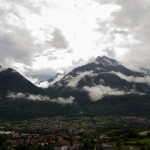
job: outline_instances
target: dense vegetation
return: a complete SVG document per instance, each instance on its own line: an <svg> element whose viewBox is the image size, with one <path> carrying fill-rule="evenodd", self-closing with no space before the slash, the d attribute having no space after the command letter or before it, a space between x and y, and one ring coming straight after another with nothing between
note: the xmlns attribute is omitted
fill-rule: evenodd
<svg viewBox="0 0 150 150"><path fill-rule="evenodd" d="M0 118L3 119L23 119L36 118L46 116L56 116L60 115L73 114L77 112L77 107L74 105L64 105L53 103L52 103L45 101L33 101L21 99L17 100L7 99L3 99L1 100L0 101Z"/></svg>
<svg viewBox="0 0 150 150"><path fill-rule="evenodd" d="M87 96L86 96L82 93L70 93L73 94L71 95L76 97L76 102L72 104L62 105L63 104L54 103L46 101L35 101L23 99L14 100L6 98L0 99L0 118L11 119L22 119L35 118L44 116L48 116L69 115L77 115L81 113L84 114L88 115L105 116L113 115L117 116L126 115L145 116L149 116L150 112L150 96L148 95L136 96L138 95L127 96L129 95L123 96L105 97L104 99L96 102L91 102ZM67 96L67 92L65 95L65 92L63 96Z"/></svg>

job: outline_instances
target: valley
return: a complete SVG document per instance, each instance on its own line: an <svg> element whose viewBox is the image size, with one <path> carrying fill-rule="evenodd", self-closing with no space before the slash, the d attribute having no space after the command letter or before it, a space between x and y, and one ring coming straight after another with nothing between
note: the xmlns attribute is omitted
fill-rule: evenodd
<svg viewBox="0 0 150 150"><path fill-rule="evenodd" d="M48 86L44 88L38 87L29 81L18 72L10 68L1 68L0 73L0 141L1 145L0 149L8 149L12 150L23 149L39 149L66 150L66 149L75 150L149 150L150 146L150 138L149 134L150 124L150 85L149 81L150 77L149 73L131 70L127 68L115 60L105 56L99 56L94 61L74 69L70 72L62 75L58 74L52 79L45 81Z"/></svg>
<svg viewBox="0 0 150 150"><path fill-rule="evenodd" d="M80 115L75 117L71 116L69 117L61 116L49 118L45 117L32 119L33 120L12 121L8 121L0 120L0 138L4 148L8 147L8 149L13 149L21 148L25 147L29 149L33 148L46 149L53 149L60 148L66 145L70 149L78 150L83 149L87 150L88 149L93 150L95 146L95 150L104 150L109 148L111 150L115 150L119 148L121 150L128 150L132 147L133 150L142 150L143 147L146 150L148 150L150 145L149 144L150 137L149 135L150 119L148 116L147 118L131 116L123 116L117 117L113 116L105 117L100 117L84 116Z"/></svg>

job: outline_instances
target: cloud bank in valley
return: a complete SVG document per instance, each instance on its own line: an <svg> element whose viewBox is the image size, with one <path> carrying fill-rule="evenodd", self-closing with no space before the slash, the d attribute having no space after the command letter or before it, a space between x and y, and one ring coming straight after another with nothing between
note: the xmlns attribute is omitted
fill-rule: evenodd
<svg viewBox="0 0 150 150"><path fill-rule="evenodd" d="M113 89L107 86L100 85L96 85L96 86L89 87L87 86L83 87L83 90L87 91L92 101L96 101L100 100L106 96L111 95L119 95L117 96L121 95L125 95L125 92L117 89Z"/></svg>
<svg viewBox="0 0 150 150"><path fill-rule="evenodd" d="M89 98L90 96L91 101L97 101L102 99L107 96L119 96L129 94L136 94L143 95L143 93L139 93L134 90L128 91L121 90L117 89L112 89L111 87L100 85L94 85L96 86L89 87L87 86L83 87L83 90L87 92L88 92Z"/></svg>
<svg viewBox="0 0 150 150"><path fill-rule="evenodd" d="M84 71L82 72L78 72L76 76L75 77L70 75L66 76L65 78L67 81L67 86L71 87L75 87L73 88L77 87L79 81L86 76L90 76L91 77L97 75L92 71Z"/></svg>
<svg viewBox="0 0 150 150"><path fill-rule="evenodd" d="M48 88L50 85L51 84L47 81L43 81L45 82L36 83L36 86L43 88Z"/></svg>
<svg viewBox="0 0 150 150"><path fill-rule="evenodd" d="M55 98L51 98L47 96L40 95L36 95L27 93L23 93L19 92L20 93L13 92L9 92L7 96L9 98L14 99L12 100L19 99L24 99L36 101L48 101L54 103L63 104L61 105L72 104L74 102L75 98L71 96L67 98L60 97L53 99Z"/></svg>
<svg viewBox="0 0 150 150"><path fill-rule="evenodd" d="M138 83L144 83L150 85L150 76L148 75L142 77L128 76L125 75L119 72L110 72L114 74L115 74L121 78L124 79L129 82Z"/></svg>

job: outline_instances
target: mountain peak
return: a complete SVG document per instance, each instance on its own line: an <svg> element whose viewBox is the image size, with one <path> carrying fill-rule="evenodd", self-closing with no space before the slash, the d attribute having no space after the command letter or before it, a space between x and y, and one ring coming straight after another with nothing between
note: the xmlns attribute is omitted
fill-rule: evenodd
<svg viewBox="0 0 150 150"><path fill-rule="evenodd" d="M119 63L114 59L112 59L106 56L101 56L103 57L98 56L96 59L96 62L101 63L104 65L118 65Z"/></svg>
<svg viewBox="0 0 150 150"><path fill-rule="evenodd" d="M6 68L0 67L0 72L15 73L17 73L17 71L11 68Z"/></svg>
<svg viewBox="0 0 150 150"><path fill-rule="evenodd" d="M57 73L55 77L48 80L48 82L52 83L50 84L52 85L63 78L65 75L65 73Z"/></svg>
<svg viewBox="0 0 150 150"><path fill-rule="evenodd" d="M2 68L4 67L0 66L0 72L2 72L6 70L8 69L6 68Z"/></svg>
<svg viewBox="0 0 150 150"><path fill-rule="evenodd" d="M55 77L64 76L66 74L64 73L57 73Z"/></svg>

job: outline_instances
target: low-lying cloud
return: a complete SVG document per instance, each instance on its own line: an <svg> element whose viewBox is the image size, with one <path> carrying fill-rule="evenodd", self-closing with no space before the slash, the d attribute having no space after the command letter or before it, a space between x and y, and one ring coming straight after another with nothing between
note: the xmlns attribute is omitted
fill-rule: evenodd
<svg viewBox="0 0 150 150"><path fill-rule="evenodd" d="M109 95L123 95L126 93L124 91L120 91L117 89L113 89L107 86L99 85L97 85L95 86L90 87L86 86L82 88L86 91L87 91L92 101L96 101L100 100L106 96Z"/></svg>
<svg viewBox="0 0 150 150"><path fill-rule="evenodd" d="M52 99L45 95L46 96L41 95L37 95L26 93L25 94L20 92L19 93L13 92L9 92L7 96L9 98L14 99L12 100L19 99L25 99L35 101L48 101L53 103L64 104L62 105L68 104L72 104L74 102L75 98L71 96L67 98L59 97L55 99L53 97Z"/></svg>
<svg viewBox="0 0 150 150"><path fill-rule="evenodd" d="M54 78L53 77L51 81L46 81L38 83L36 83L36 86L43 88L49 88L47 87L52 86L57 82L62 79L65 75L66 74L62 74L58 73Z"/></svg>
<svg viewBox="0 0 150 150"><path fill-rule="evenodd" d="M82 72L78 72L76 77L70 76L69 75L68 82L67 86L72 87L77 87L79 81L86 76L90 76L91 77L97 75L92 71L86 71ZM66 78L67 78L67 77L66 76Z"/></svg>
<svg viewBox="0 0 150 150"><path fill-rule="evenodd" d="M124 79L129 82L138 83L145 83L149 85L150 85L150 76L147 75L143 77L137 77L131 76L127 76L119 72L110 72L114 74L115 74L121 78L122 79Z"/></svg>
<svg viewBox="0 0 150 150"><path fill-rule="evenodd" d="M88 92L89 98L90 96L91 101L96 101L100 100L106 96L119 96L129 94L138 94L140 95L144 93L138 93L134 90L129 91L129 92L117 89L113 89L107 86L99 85L94 85L96 86L89 87L87 86L83 87L83 90Z"/></svg>
<svg viewBox="0 0 150 150"><path fill-rule="evenodd" d="M36 86L43 88L48 88L50 85L51 84L47 81L43 81L45 82L36 83Z"/></svg>

